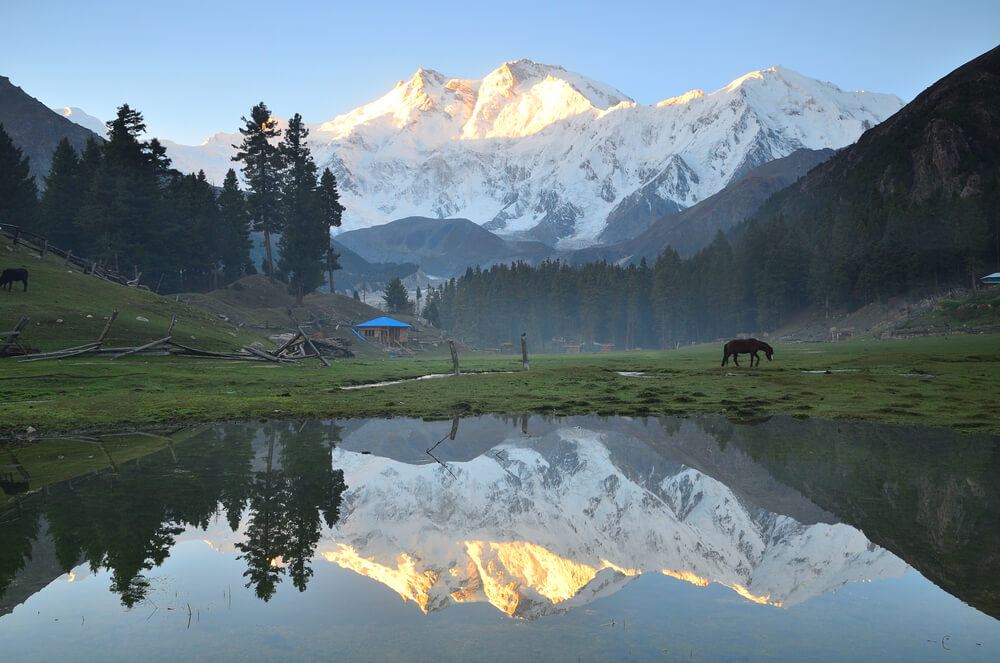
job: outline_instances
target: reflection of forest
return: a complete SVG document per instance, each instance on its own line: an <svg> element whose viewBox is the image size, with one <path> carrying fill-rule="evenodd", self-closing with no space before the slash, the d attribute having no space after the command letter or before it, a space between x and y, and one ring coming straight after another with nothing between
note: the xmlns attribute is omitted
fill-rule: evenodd
<svg viewBox="0 0 1000 663"><path fill-rule="evenodd" d="M719 422L706 427L723 443L743 447L782 482L799 490L821 507L863 531L872 542L895 553L938 586L989 615L1000 617L1000 437L964 434L942 429L881 425L777 417L763 425L748 427Z"/></svg>
<svg viewBox="0 0 1000 663"><path fill-rule="evenodd" d="M120 466L118 473L102 472L52 486L14 502L0 517L0 605L15 576L31 561L33 545L40 536L51 537L59 570L66 573L85 561L94 572L106 568L111 574L111 588L128 608L143 600L149 585L143 574L164 562L178 534L190 526L204 529L220 514L234 531L246 519L246 540L236 546L248 568L244 575L260 599L269 600L286 574L301 592L313 574L310 564L323 525L332 526L338 518L341 495L345 488L342 471L332 469L331 450L339 440L339 428L329 423L312 422L302 425L287 422L245 427L230 425L215 427L175 447Z"/></svg>

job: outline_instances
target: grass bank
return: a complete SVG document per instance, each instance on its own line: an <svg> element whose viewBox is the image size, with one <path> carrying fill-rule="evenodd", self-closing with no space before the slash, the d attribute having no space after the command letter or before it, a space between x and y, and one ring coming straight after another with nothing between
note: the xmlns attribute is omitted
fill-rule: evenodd
<svg viewBox="0 0 1000 663"><path fill-rule="evenodd" d="M358 358L335 361L330 369L311 361L293 365L205 360L185 357L132 357L114 361L98 358L23 363L14 358L0 359L0 400L3 410L0 436L21 436L28 427L47 432L245 419L318 417L325 418L402 416L436 418L489 413L587 414L641 416L717 413L742 421L776 414L952 427L961 430L1000 433L997 399L1000 389L1000 335L979 334L892 340L856 340L838 343L777 344L774 361L757 367L720 367L721 347L717 344L695 346L672 351L532 356L530 372L521 371L520 357L462 354L463 375L352 390L341 388L448 372L452 363L446 353L391 359Z"/></svg>

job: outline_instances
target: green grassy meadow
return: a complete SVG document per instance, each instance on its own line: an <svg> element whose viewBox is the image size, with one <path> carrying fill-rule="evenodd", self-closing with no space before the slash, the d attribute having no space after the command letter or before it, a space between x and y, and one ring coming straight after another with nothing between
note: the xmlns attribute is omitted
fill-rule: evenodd
<svg viewBox="0 0 1000 663"><path fill-rule="evenodd" d="M1 433L6 437L22 434L29 426L47 432L179 424L223 420L278 418L414 417L439 418L488 413L586 414L642 416L718 413L742 421L776 414L914 424L1000 433L997 399L1000 388L1000 337L993 335L963 335L900 340L776 345L774 360L757 367L720 367L721 347L711 343L671 351L531 356L531 371L522 371L520 357L461 354L462 375L353 390L343 387L450 372L451 360L443 354L416 358L335 360L329 369L313 360L290 364L224 361L183 357L132 357L114 361L97 358L24 363L11 358L0 360Z"/></svg>
<svg viewBox="0 0 1000 663"><path fill-rule="evenodd" d="M777 414L951 427L960 430L1000 433L1000 334L968 334L896 340L855 339L839 343L776 343L774 361L750 368L745 354L739 366L720 367L722 350L720 342L672 350L570 355L531 355L531 371L522 371L520 357L460 351L462 375L354 390L345 387L451 372L451 361L446 347L395 359L358 341L354 358L333 360L329 369L313 359L281 364L173 356L133 356L111 361L106 355L26 362L17 357L0 357L0 437L21 437L30 426L42 434L177 425L214 421L277 418L415 417L440 418L488 413L528 413L644 416L716 413L741 421ZM171 315L178 314L173 339L205 350L233 350L255 341L273 349L274 342L173 298L111 284L68 270L57 258L32 256L22 247L0 247L2 266L27 266L31 271L30 291L0 291L0 330L11 330L23 314L32 317L22 336L23 344L46 352L95 340L112 310L120 310L107 341L108 346L134 346L163 337Z"/></svg>

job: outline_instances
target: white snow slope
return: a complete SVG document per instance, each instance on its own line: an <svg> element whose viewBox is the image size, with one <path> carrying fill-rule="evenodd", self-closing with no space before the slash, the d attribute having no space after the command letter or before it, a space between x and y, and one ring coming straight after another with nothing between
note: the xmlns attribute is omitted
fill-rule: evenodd
<svg viewBox="0 0 1000 663"><path fill-rule="evenodd" d="M311 124L309 142L318 165L334 171L346 209L343 230L367 227L410 216L438 218L465 217L503 236L536 238L568 249L593 245L617 205L683 209L715 193L748 169L803 148L841 148L856 141L862 132L899 110L904 104L896 95L848 91L780 67L753 72L708 95L698 89L651 106L640 105L615 89L556 66L521 60L504 64L480 80L451 79L435 71L421 69L378 100L326 122ZM236 134L215 134L200 146L184 146L163 140L174 166L187 173L203 169L211 182L221 186L226 169L239 165L229 160L241 138Z"/></svg>

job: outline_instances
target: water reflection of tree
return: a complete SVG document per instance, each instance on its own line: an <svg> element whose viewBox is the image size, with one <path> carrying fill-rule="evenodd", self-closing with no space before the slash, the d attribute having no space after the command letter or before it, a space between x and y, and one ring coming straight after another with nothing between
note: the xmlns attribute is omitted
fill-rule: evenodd
<svg viewBox="0 0 1000 663"><path fill-rule="evenodd" d="M247 542L239 546L248 568L246 575L259 597L269 600L286 569L271 564L272 559L283 558L295 586L303 591L312 573L309 562L320 537L320 517L330 526L338 519L340 496L345 488L342 471L333 471L330 451L339 439L338 427L314 422L298 431L287 425L269 424L265 431L268 452L264 468L254 472L253 427L236 430L231 426L210 430L178 447L177 457L165 451L122 466L118 475L101 473L50 486L41 494L29 495L0 519L0 598L31 556L32 547L40 537L41 523L46 521L59 568L66 573L85 561L94 573L105 567L111 572L111 588L128 608L144 600L150 585L144 573L163 563L178 535L188 526L206 527L221 514L234 532L247 511Z"/></svg>
<svg viewBox="0 0 1000 663"><path fill-rule="evenodd" d="M296 431L268 430L265 469L254 473L250 502L251 515L248 522L246 543L236 544L247 564L248 587L253 586L258 597L266 601L272 597L283 575L287 573L296 588L303 592L313 571L309 564L321 534L321 516L330 527L337 522L342 492L345 488L342 470L332 470L330 454L334 441L339 439L339 429L328 430L318 427L304 427ZM280 461L280 470L276 466L276 461Z"/></svg>

